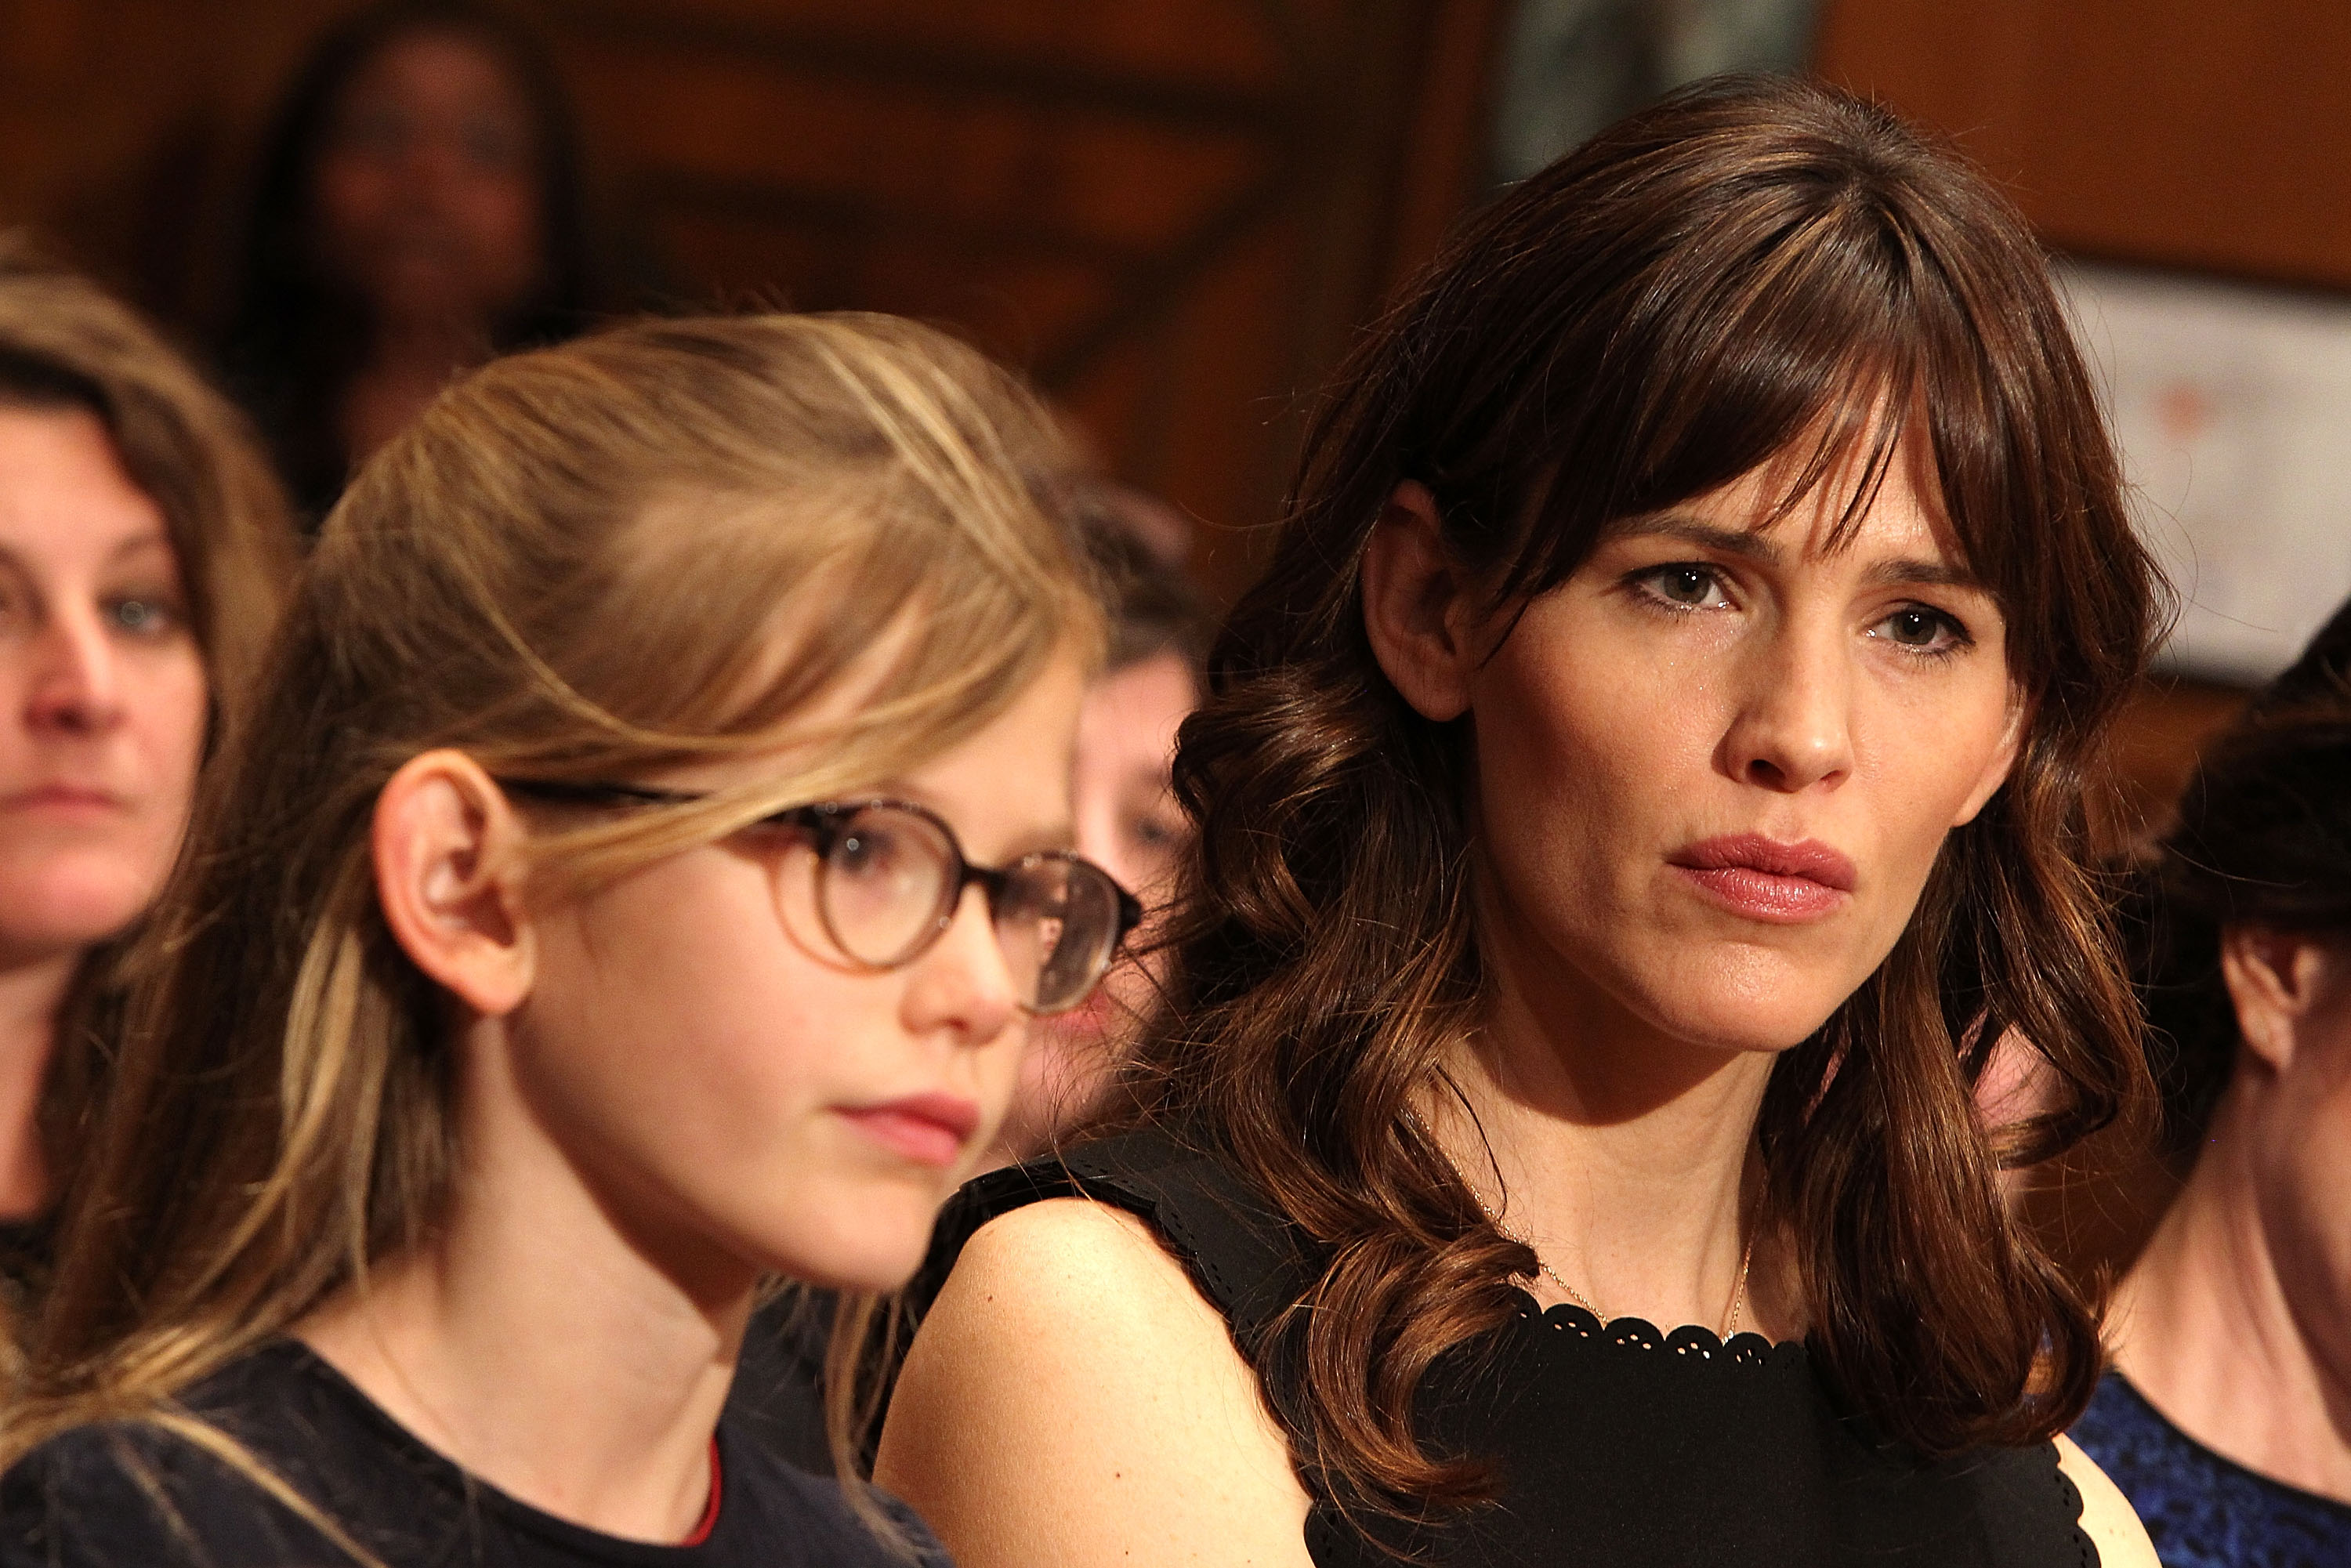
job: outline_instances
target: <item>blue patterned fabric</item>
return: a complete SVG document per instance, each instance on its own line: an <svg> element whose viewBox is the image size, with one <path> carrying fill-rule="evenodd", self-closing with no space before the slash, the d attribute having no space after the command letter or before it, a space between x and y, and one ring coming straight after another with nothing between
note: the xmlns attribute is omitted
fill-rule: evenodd
<svg viewBox="0 0 2351 1568"><path fill-rule="evenodd" d="M2278 1482L2244 1468L2206 1448L2173 1426L2117 1371L2105 1375L2092 1402L2070 1435L2126 1495L2144 1522L2164 1568L2351 1568L2351 1507Z"/></svg>

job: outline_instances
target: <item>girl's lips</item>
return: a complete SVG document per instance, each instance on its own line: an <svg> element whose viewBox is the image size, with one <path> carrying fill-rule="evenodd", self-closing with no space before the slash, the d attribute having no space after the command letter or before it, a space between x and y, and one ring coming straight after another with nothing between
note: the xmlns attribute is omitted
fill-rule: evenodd
<svg viewBox="0 0 2351 1568"><path fill-rule="evenodd" d="M1817 840L1785 842L1750 834L1719 837L1694 843L1668 857L1673 869L1714 903L1744 917L1774 923L1796 924L1820 918L1841 907L1850 897L1857 874L1852 860Z"/></svg>
<svg viewBox="0 0 2351 1568"><path fill-rule="evenodd" d="M877 1142L915 1163L944 1168L956 1163L980 1123L979 1106L972 1101L943 1093L924 1093L869 1106L841 1108L839 1113Z"/></svg>

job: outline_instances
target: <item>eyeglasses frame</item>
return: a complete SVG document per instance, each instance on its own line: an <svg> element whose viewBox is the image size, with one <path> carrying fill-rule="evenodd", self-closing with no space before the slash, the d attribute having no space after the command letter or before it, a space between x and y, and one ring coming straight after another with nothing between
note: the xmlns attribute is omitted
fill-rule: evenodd
<svg viewBox="0 0 2351 1568"><path fill-rule="evenodd" d="M941 904L928 925L897 956L878 963L853 954L836 931L820 898L816 910L835 946L859 966L880 973L914 962L950 928L966 890L977 883L982 889L992 916L1006 894L1016 866L989 867L970 862L951 825L934 810L914 802L882 796L847 802L821 802L782 809L745 825L790 827L809 833L821 865L855 815L879 807L904 811L925 821L939 832L953 860ZM492 780L504 791L555 804L684 806L710 799L708 793L608 781L496 778ZM1142 923L1145 913L1139 900L1103 869L1070 851L1040 851L1022 857L1022 862L1049 858L1077 862L1102 876L1116 896L1115 930L1105 958L1092 985L1064 1008L1040 1011L1023 1003L1023 1009L1044 1016L1081 1005L1101 981L1126 937Z"/></svg>

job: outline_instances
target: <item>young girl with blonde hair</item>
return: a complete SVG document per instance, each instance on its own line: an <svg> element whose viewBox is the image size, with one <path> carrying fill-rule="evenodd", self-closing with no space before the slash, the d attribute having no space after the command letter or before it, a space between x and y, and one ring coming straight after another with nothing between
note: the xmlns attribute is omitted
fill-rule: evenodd
<svg viewBox="0 0 2351 1568"><path fill-rule="evenodd" d="M1044 416L1008 377L930 330L882 318L774 318L645 324L495 364L457 386L364 470L326 528L276 647L257 720L200 807L193 856L159 915L162 967L141 1003L36 1353L35 1400L10 1422L0 1562L861 1563L886 1557L855 1508L927 1550L912 1516L770 1460L719 1418L746 1319L772 1275L860 1293L893 1290L914 1269L939 1204L984 1151L1013 1086L1026 1018L1082 1001L1134 916L1108 875L1070 854L1070 752L1081 690L1103 635L1085 571L1053 502L1061 460Z"/></svg>

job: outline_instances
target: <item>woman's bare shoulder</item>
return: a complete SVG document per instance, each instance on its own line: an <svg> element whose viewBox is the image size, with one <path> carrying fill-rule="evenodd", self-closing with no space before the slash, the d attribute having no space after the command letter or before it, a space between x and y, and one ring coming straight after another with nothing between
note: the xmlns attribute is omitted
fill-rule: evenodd
<svg viewBox="0 0 2351 1568"><path fill-rule="evenodd" d="M2160 1568L2147 1534L2127 1499L2100 1468L2069 1437L2061 1436L2056 1439L2060 1466L2082 1497L2081 1524L2099 1552L2101 1568Z"/></svg>
<svg viewBox="0 0 2351 1568"><path fill-rule="evenodd" d="M1104 1205L1071 1197L1032 1204L992 1219L970 1239L917 1333L893 1393L874 1479L914 1505L966 1568L1050 1562L1137 1568L1207 1561L1303 1568L1306 1499L1290 1468L1288 1448L1221 1317L1143 1219Z"/></svg>

